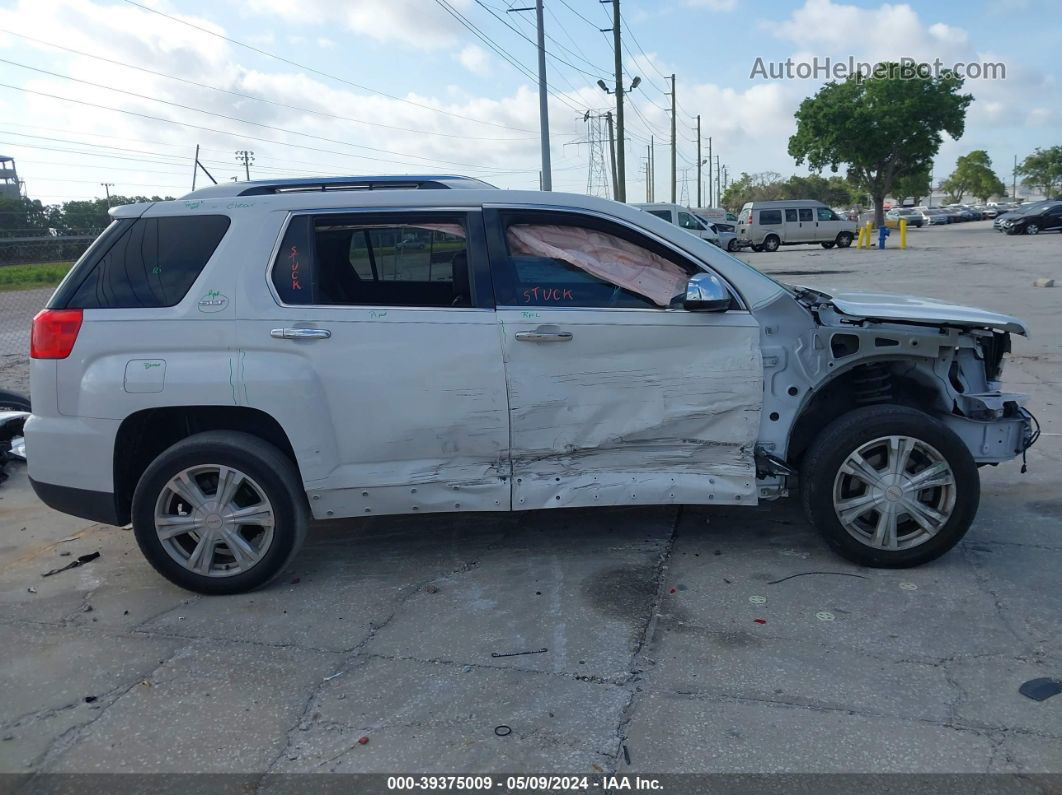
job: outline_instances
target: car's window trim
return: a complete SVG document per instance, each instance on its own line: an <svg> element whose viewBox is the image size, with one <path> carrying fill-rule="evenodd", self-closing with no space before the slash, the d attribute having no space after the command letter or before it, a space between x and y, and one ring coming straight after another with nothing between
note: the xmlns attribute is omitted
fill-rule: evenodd
<svg viewBox="0 0 1062 795"><path fill-rule="evenodd" d="M272 280L272 271L287 231L297 218L331 215L386 215L396 213L425 213L462 214L470 220L479 217L478 228L473 232L470 225L465 225L469 243L473 245L473 235L479 238L474 244L482 250L483 259L487 258L485 242L482 238L483 227L482 208L478 206L410 207L393 207L353 208L349 207L289 210L284 212L284 217L264 269L264 279L270 295L278 307L285 309L325 309L350 311L384 309L388 310L435 311L458 312L462 311L493 312L495 308L494 304L493 285L489 277L489 263L486 268L487 285L481 288L477 279L473 276L471 286L476 304L467 307L414 306L387 304L288 304L281 299ZM488 297L490 305L479 305L479 299Z"/></svg>
<svg viewBox="0 0 1062 795"><path fill-rule="evenodd" d="M521 211L534 212L558 212L576 216L583 216L618 225L651 240L667 249L682 260L689 262L714 275L727 287L738 306L731 308L728 312L749 312L749 303L731 281L708 263L678 247L670 241L645 228L624 219L599 211L582 208L564 207L548 205L491 202L482 204L482 209L487 212ZM503 304L499 302L497 308L529 310L529 311L556 310L627 312L687 312L682 308L649 307L555 307L551 306L532 308L527 305ZM491 265L492 277L494 264L490 254L490 240L487 239L488 259Z"/></svg>

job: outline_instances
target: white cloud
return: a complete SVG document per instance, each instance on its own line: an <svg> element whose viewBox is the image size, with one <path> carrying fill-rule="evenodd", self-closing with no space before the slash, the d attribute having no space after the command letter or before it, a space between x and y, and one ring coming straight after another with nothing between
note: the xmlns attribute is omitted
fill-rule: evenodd
<svg viewBox="0 0 1062 795"><path fill-rule="evenodd" d="M457 58L460 63L469 71L476 75L483 76L490 73L491 69L491 59L489 53L484 49L474 44L468 44L458 53Z"/></svg>
<svg viewBox="0 0 1062 795"><path fill-rule="evenodd" d="M439 4L422 0L250 0L247 10L251 12L278 16L288 23L306 26L341 24L351 31L381 42L399 42L420 49L431 49L452 46L465 31L459 22ZM450 0L451 5L460 12L467 13L471 6L471 0Z"/></svg>
<svg viewBox="0 0 1062 795"><path fill-rule="evenodd" d="M711 10L720 11L729 11L734 10L737 6L737 0L685 0L685 5L693 7L705 7Z"/></svg>

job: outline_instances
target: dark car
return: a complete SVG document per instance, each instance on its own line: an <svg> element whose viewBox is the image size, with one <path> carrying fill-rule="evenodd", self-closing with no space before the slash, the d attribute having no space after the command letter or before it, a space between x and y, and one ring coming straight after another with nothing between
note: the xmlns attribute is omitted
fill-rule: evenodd
<svg viewBox="0 0 1062 795"><path fill-rule="evenodd" d="M1035 235L1042 231L1062 230L1062 202L1047 202L1039 208L1031 208L1011 219L1004 220L1002 227L1007 234L1026 234Z"/></svg>
<svg viewBox="0 0 1062 795"><path fill-rule="evenodd" d="M1004 212L997 215L993 222L993 227L998 231L1005 231L1005 224L1028 212L1037 211L1053 202L1047 201L1039 201L1024 205L1019 205L1011 208Z"/></svg>

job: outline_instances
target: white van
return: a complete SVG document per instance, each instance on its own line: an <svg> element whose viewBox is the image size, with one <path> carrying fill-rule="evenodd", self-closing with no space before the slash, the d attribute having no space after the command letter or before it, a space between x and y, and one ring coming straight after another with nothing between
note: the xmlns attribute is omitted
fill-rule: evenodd
<svg viewBox="0 0 1062 795"><path fill-rule="evenodd" d="M749 202L744 204L738 218L738 245L751 245L754 251L776 251L780 245L820 243L825 248L845 248L851 245L857 230L857 224L842 218L830 208L818 200L790 200L784 201Z"/></svg>
<svg viewBox="0 0 1062 795"><path fill-rule="evenodd" d="M669 203L642 203L631 205L637 208L649 213L682 228L703 239L729 251L736 251L740 245L735 232L722 232L710 221L700 217L688 207Z"/></svg>

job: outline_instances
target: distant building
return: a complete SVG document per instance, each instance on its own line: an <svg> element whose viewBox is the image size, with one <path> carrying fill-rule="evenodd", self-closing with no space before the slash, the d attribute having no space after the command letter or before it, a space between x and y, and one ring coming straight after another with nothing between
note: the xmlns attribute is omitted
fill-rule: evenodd
<svg viewBox="0 0 1062 795"><path fill-rule="evenodd" d="M18 178L14 158L4 156L0 156L0 199L17 199L21 197L21 184Z"/></svg>

